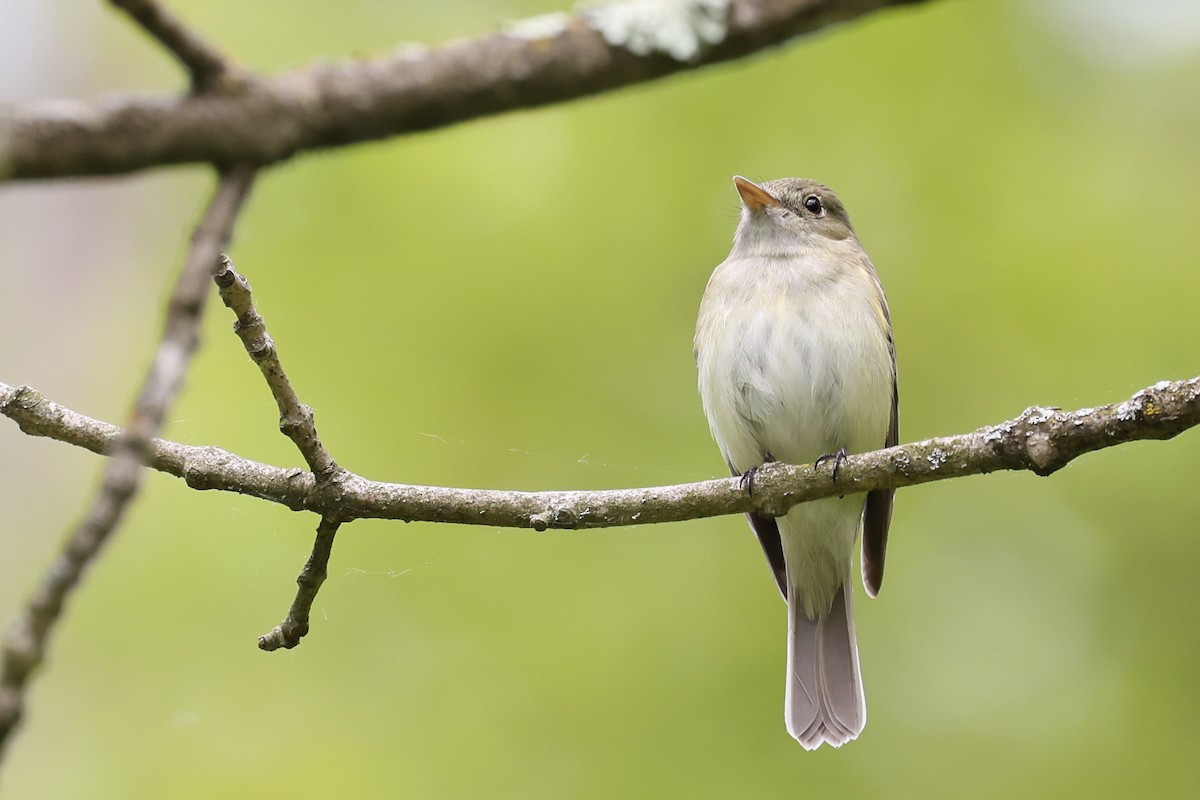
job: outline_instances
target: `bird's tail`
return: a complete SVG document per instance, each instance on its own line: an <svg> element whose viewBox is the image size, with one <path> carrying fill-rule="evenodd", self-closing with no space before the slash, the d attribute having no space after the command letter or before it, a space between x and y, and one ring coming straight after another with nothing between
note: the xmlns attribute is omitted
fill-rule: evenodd
<svg viewBox="0 0 1200 800"><path fill-rule="evenodd" d="M827 742L836 747L856 738L865 726L866 715L853 618L853 584L847 576L840 592L836 593L829 612L812 621L805 613L803 599L798 591L790 591L788 600L789 614L788 679L785 697L785 716L788 732L810 751Z"/></svg>

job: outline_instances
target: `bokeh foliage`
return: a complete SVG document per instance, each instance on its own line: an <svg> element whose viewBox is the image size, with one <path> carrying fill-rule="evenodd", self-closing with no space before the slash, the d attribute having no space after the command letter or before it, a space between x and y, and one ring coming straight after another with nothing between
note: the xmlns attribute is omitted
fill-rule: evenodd
<svg viewBox="0 0 1200 800"><path fill-rule="evenodd" d="M899 797L1196 797L1200 655L1200 438L1193 432L1173 442L1128 445L1084 458L1050 479L1004 474L906 489L898 496L887 585L877 602L859 595L858 626L871 719L862 740L806 755L782 729L785 612L747 526L736 517L617 531L554 533L359 522L343 529L310 635L297 650L266 655L254 643L285 611L316 520L242 497L198 493L157 474L71 607L31 696L29 720L8 754L3 787L11 797L779 797L810 793ZM841 193L889 291L900 355L902 440L957 433L1013 416L1032 403L1072 408L1115 401L1154 381L1198 374L1200 54L1124 39L1112 50L1084 35L1112 7L1028 2L938 3L855 22L755 59L585 101L297 160L262 177L230 253L250 279L288 369L339 463L373 479L527 489L639 486L722 475L695 393L690 335L706 276L727 251L738 209L729 177L816 176ZM211 179L197 167L132 178L0 189L0 380L27 383L81 412L120 421L151 351L164 297ZM172 1L171 5L253 67L275 71L310 60L491 31L502 20L556 9L550 0L424 4ZM101 8L31 6L11 12L0 97L95 96L111 89L168 90L180 84L172 65L122 19ZM45 440L29 441L7 422L0 429L0 608L12 615L94 487L97 458ZM274 405L215 302L205 326L205 343L166 435L282 465L300 460L275 427Z"/></svg>

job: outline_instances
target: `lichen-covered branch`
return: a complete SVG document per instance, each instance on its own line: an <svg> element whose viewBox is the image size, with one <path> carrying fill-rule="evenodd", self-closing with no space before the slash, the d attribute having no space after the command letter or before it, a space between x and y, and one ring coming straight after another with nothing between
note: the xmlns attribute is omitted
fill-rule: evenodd
<svg viewBox="0 0 1200 800"><path fill-rule="evenodd" d="M306 151L427 130L494 114L570 100L745 56L802 35L885 8L924 0L638 0L585 7L573 14L550 15L510 24L500 33L432 48L408 47L383 57L317 65L215 91L156 98L116 98L94 103L59 100L0 108L0 180L126 173L170 164L198 163L267 165ZM203 73L212 57L192 54L188 66ZM169 46L179 55L190 51L177 44Z"/></svg>
<svg viewBox="0 0 1200 800"><path fill-rule="evenodd" d="M1189 380L1158 383L1117 404L1071 411L1032 407L1014 419L965 434L936 438L849 457L840 464L837 483L831 481L830 466L768 464L757 473L752 497L735 477L661 487L606 490L528 492L437 487L375 482L343 470L337 479L321 486L309 472L259 464L214 447L197 447L159 440L151 442L148 465L183 479L193 488L239 492L346 522L360 517L528 528L585 529L677 521L753 511L778 516L797 503L846 493L905 486L1002 470L1027 470L1046 476L1084 453L1136 440L1167 439L1200 424L1200 376ZM27 434L52 437L102 454L111 451L120 429L62 408L30 388L0 385L0 412L14 420Z"/></svg>
<svg viewBox="0 0 1200 800"><path fill-rule="evenodd" d="M164 332L130 418L124 430L111 425L104 449L111 457L104 470L99 491L27 603L9 629L3 642L0 676L0 754L22 715L26 683L44 658L48 640L70 594L77 587L85 569L94 560L119 523L139 485L140 469L153 445L152 440L176 396L197 345L200 320L208 293L207 284L220 251L226 244L240 208L252 182L252 173L241 169L223 177L208 208L197 227L183 269L170 298Z"/></svg>

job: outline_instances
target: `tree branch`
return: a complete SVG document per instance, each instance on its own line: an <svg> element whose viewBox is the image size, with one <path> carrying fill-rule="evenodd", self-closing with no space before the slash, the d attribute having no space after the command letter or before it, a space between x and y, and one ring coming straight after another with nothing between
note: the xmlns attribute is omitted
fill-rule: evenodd
<svg viewBox="0 0 1200 800"><path fill-rule="evenodd" d="M332 554L334 538L341 522L325 516L319 524L311 555L297 579L298 592L283 621L266 634L259 638L259 648L268 652L283 648L293 649L308 632L311 608L319 590L327 576L327 566Z"/></svg>
<svg viewBox="0 0 1200 800"><path fill-rule="evenodd" d="M252 173L241 169L223 177L210 204L197 227L183 269L170 298L163 335L125 430L112 427L105 447L111 458L104 470L100 490L24 609L9 629L3 643L3 663L0 672L0 752L22 717L25 685L45 656L48 639L71 592L78 586L83 573L116 528L139 485L141 469L166 412L175 399L198 342L198 330L207 295L207 282L221 248L226 244L236 217L252 183Z"/></svg>
<svg viewBox="0 0 1200 800"><path fill-rule="evenodd" d="M885 7L921 2L925 0L637 0L583 8L574 14L549 15L510 24L500 33L432 48L412 47L385 57L314 66L249 83L233 90L164 98L112 99L93 104L61 100L0 108L0 180L126 173L164 165L196 162L267 165L306 151L433 129L489 115L575 99L738 58ZM213 54L175 41L169 45L195 72L209 69ZM159 39L170 39L160 28Z"/></svg>
<svg viewBox="0 0 1200 800"><path fill-rule="evenodd" d="M238 316L234 329L242 341L247 353L259 367L277 403L280 414L280 430L293 441L318 481L329 479L339 468L319 438L312 409L300 401L284 370L274 343L265 326L265 322L253 304L250 284L246 279L235 271L227 255L221 254L219 264L213 276L224 304Z"/></svg>
<svg viewBox="0 0 1200 800"><path fill-rule="evenodd" d="M222 253L213 277L223 302L238 316L234 328L250 357L259 367L277 403L280 413L280 431L292 440L308 464L319 491L343 479L346 471L338 466L319 438L312 409L300 401L285 372L273 340L253 302L251 288L247 280L235 271L229 257ZM259 647L266 651L295 647L308 632L311 607L326 576L335 535L341 523L340 514L330 511L322 516L311 555L297 579L298 592L283 621L259 639Z"/></svg>
<svg viewBox="0 0 1200 800"><path fill-rule="evenodd" d="M1200 423L1200 379L1158 383L1119 403L1069 412L1033 406L1016 418L966 434L936 438L849 457L840 466L836 484L830 480L830 467L767 464L757 473L752 497L735 477L669 486L612 490L527 492L436 487L375 482L343 470L337 480L321 487L310 473L256 463L215 447L197 447L155 439L151 444L148 466L185 480L191 488L236 492L345 521L374 518L543 529L585 529L678 521L753 511L778 517L799 502L887 487L896 488L1002 470L1027 470L1047 476L1082 454L1135 440L1168 439ZM118 439L119 429L63 408L28 387L13 387L0 383L0 412L14 420L26 434L47 436L106 455Z"/></svg>

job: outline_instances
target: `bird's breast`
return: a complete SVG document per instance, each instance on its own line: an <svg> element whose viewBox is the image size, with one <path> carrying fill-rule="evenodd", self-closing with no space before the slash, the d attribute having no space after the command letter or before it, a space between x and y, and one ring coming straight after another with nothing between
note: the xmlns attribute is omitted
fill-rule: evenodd
<svg viewBox="0 0 1200 800"><path fill-rule="evenodd" d="M793 259L727 261L715 272L704 297L696 343L701 393L714 435L734 467L742 471L761 462L767 453L788 463L810 463L819 456L843 448L855 453L882 447L889 422L893 375L887 327L874 281L865 270L816 268Z"/></svg>

